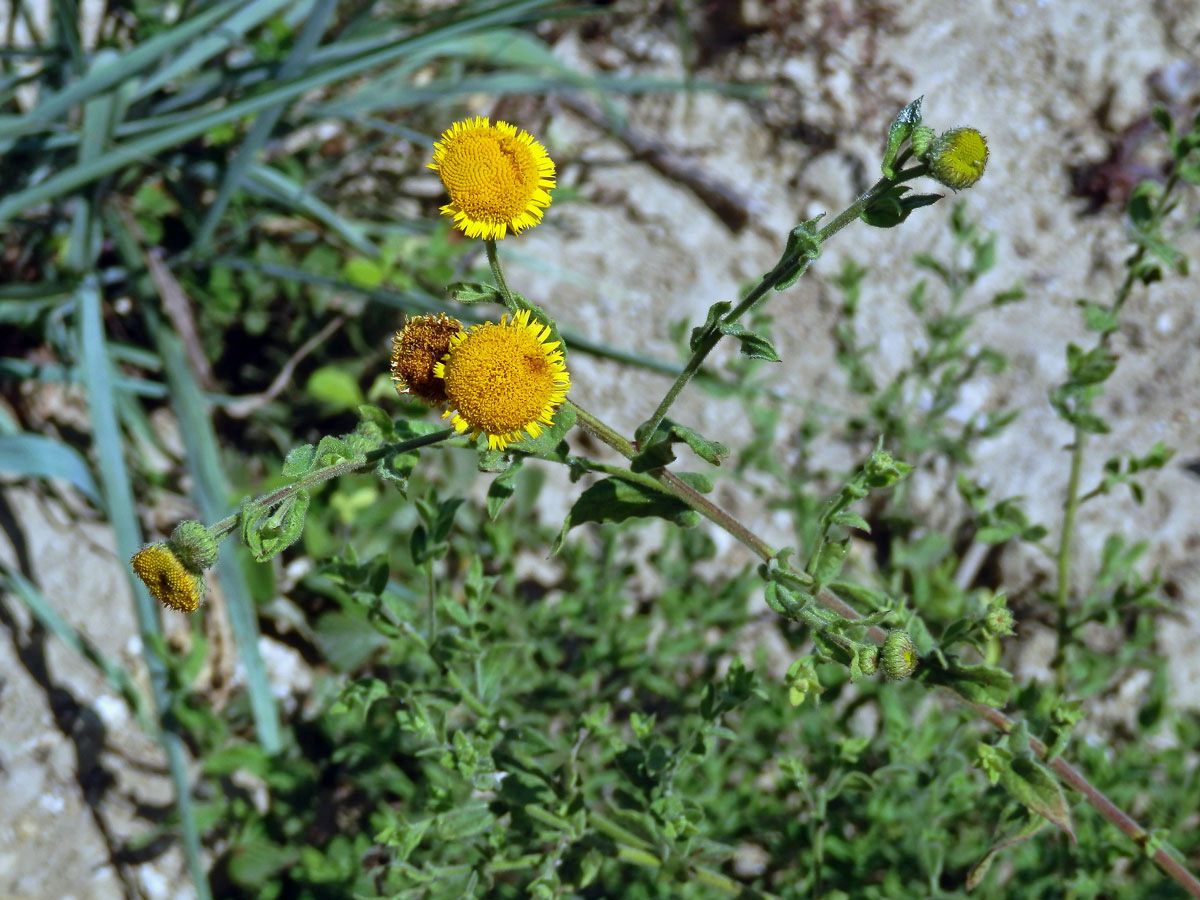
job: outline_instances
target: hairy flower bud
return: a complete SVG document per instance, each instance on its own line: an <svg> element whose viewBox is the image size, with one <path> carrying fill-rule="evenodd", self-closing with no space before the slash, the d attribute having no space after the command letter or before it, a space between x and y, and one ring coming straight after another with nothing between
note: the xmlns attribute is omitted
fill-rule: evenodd
<svg viewBox="0 0 1200 900"><path fill-rule="evenodd" d="M883 670L887 677L894 680L901 680L910 676L917 666L919 659L916 649L911 637L907 632L900 630L894 630L889 632L884 642L881 657Z"/></svg>
<svg viewBox="0 0 1200 900"><path fill-rule="evenodd" d="M877 671L879 656L879 649L877 646L868 644L858 648L857 653L857 661L862 673L867 676L872 675Z"/></svg>
<svg viewBox="0 0 1200 900"><path fill-rule="evenodd" d="M1004 603L1003 597L993 602L985 616L983 623L985 632L991 637L1016 634L1013 629L1014 617Z"/></svg>
<svg viewBox="0 0 1200 900"><path fill-rule="evenodd" d="M929 147L935 138L935 131L927 126L919 126L914 129L910 138L910 143L914 156L918 159L923 160Z"/></svg>
<svg viewBox="0 0 1200 900"><path fill-rule="evenodd" d="M186 520L177 525L167 543L182 564L194 574L201 574L216 563L218 553L217 542L211 533L202 523L192 520Z"/></svg>
<svg viewBox="0 0 1200 900"><path fill-rule="evenodd" d="M950 188L957 190L971 187L982 177L988 158L988 150L985 137L978 130L971 128L956 128L945 132L930 144L925 155L931 177Z"/></svg>

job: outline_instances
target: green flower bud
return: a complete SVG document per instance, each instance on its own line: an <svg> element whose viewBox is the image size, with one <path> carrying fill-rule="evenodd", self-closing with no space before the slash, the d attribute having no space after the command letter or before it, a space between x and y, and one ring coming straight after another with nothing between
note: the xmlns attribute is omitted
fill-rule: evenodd
<svg viewBox="0 0 1200 900"><path fill-rule="evenodd" d="M927 151L935 137L935 131L927 126L920 126L915 128L910 138L910 143L914 156L920 160L924 160Z"/></svg>
<svg viewBox="0 0 1200 900"><path fill-rule="evenodd" d="M857 653L857 659L859 667L864 675L873 675L877 669L879 657L879 648L874 645L865 645L858 648Z"/></svg>
<svg viewBox="0 0 1200 900"><path fill-rule="evenodd" d="M218 554L217 542L209 531L202 523L192 520L186 520L177 525L167 543L183 565L193 573L199 574L215 564Z"/></svg>
<svg viewBox="0 0 1200 900"><path fill-rule="evenodd" d="M925 157L931 177L950 188L957 190L971 187L981 178L988 159L988 150L985 137L978 130L971 128L956 128L945 132L928 147Z"/></svg>
<svg viewBox="0 0 1200 900"><path fill-rule="evenodd" d="M882 664L883 670L887 677L894 680L901 680L911 676L919 661L919 657L911 637L907 632L900 630L894 630L888 633L883 646L882 654Z"/></svg>
<svg viewBox="0 0 1200 900"><path fill-rule="evenodd" d="M1014 617L1004 604L1004 599L1001 597L994 601L985 616L983 624L985 632L991 637L1016 634L1013 630Z"/></svg>

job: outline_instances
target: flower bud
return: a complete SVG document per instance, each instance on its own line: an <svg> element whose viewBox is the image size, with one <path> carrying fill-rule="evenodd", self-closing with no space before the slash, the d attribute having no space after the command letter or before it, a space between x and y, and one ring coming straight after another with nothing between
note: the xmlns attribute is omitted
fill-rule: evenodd
<svg viewBox="0 0 1200 900"><path fill-rule="evenodd" d="M985 137L976 129L964 127L946 131L930 144L925 155L931 177L950 188L957 190L971 187L981 178L988 159L988 150Z"/></svg>
<svg viewBox="0 0 1200 900"><path fill-rule="evenodd" d="M1016 634L1013 630L1014 618L1006 606L1002 596L992 602L983 622L984 631L991 637Z"/></svg>
<svg viewBox="0 0 1200 900"><path fill-rule="evenodd" d="M900 630L894 630L889 632L884 642L881 657L883 670L887 677L894 680L901 680L910 676L917 666L919 659L916 649L911 637L907 632Z"/></svg>
<svg viewBox="0 0 1200 900"><path fill-rule="evenodd" d="M862 673L867 676L872 675L877 671L879 656L879 648L871 643L858 648L857 653L857 659L858 665Z"/></svg>
<svg viewBox="0 0 1200 900"><path fill-rule="evenodd" d="M177 525L167 543L179 560L187 569L195 574L201 574L216 563L218 553L217 542L209 531L202 523L192 520L186 520Z"/></svg>
<svg viewBox="0 0 1200 900"><path fill-rule="evenodd" d="M910 145L914 155L918 160L923 160L929 147L935 138L935 131L927 126L919 126L914 129L910 138Z"/></svg>
<svg viewBox="0 0 1200 900"><path fill-rule="evenodd" d="M161 542L148 545L137 552L131 559L131 565L139 578L158 601L174 609L189 613L197 610L204 593L204 579L202 574L190 570L178 557L170 544Z"/></svg>

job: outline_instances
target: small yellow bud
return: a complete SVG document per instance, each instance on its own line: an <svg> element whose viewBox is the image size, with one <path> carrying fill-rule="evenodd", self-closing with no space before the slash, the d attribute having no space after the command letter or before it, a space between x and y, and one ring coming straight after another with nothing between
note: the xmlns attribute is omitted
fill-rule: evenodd
<svg viewBox="0 0 1200 900"><path fill-rule="evenodd" d="M911 637L906 631L895 630L888 633L883 646L882 655L882 667L888 678L895 680L901 680L910 676L920 660Z"/></svg>
<svg viewBox="0 0 1200 900"><path fill-rule="evenodd" d="M397 392L410 394L432 406L440 406L447 401L443 379L434 375L434 367L449 351L452 338L464 330L461 321L443 314L409 317L401 330L395 333L391 358L391 376Z"/></svg>
<svg viewBox="0 0 1200 900"><path fill-rule="evenodd" d="M177 524L168 542L170 548L186 568L195 574L201 574L216 563L218 553L217 543L210 532L201 522L188 520Z"/></svg>
<svg viewBox="0 0 1200 900"><path fill-rule="evenodd" d="M948 130L931 143L925 155L931 177L950 188L957 190L971 187L982 177L988 158L988 150L985 137L976 129L965 127Z"/></svg>
<svg viewBox="0 0 1200 900"><path fill-rule="evenodd" d="M167 543L155 543L141 549L130 559L133 569L155 598L165 605L177 610L190 613L197 609L204 594L204 579L202 574L190 571Z"/></svg>

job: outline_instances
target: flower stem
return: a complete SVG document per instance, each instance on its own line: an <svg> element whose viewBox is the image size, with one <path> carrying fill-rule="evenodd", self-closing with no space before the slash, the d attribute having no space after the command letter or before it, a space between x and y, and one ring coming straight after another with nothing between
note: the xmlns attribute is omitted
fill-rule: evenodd
<svg viewBox="0 0 1200 900"><path fill-rule="evenodd" d="M383 446L367 453L360 459L347 461L319 469L297 481L256 498L244 505L251 508L275 505L288 499L300 491L309 489L328 480L363 469L375 462L411 450L441 442L456 435L455 428L449 428L415 438ZM210 533L218 541L237 529L241 521L242 511L235 513L209 526Z"/></svg>
<svg viewBox="0 0 1200 900"><path fill-rule="evenodd" d="M496 241L492 239L485 239L486 254L493 277L501 292L506 307L514 313L519 311L505 278L499 261Z"/></svg>
<svg viewBox="0 0 1200 900"><path fill-rule="evenodd" d="M652 415L638 430L639 436L646 440L655 432L684 387L699 371L706 358L722 337L721 326L735 322L754 309L779 281L780 275L778 266L762 276L757 285L731 309L699 337L696 348ZM896 174L895 178L882 178L866 191L817 233L817 241L822 244L856 219L894 185L925 174L926 166L918 165Z"/></svg>

